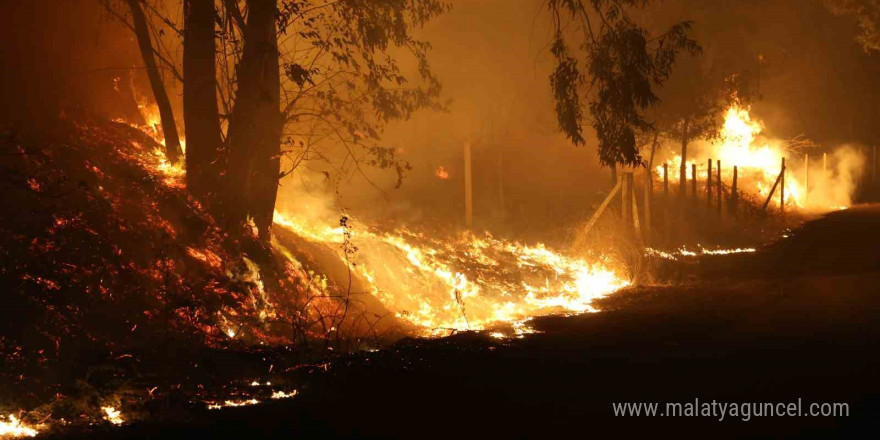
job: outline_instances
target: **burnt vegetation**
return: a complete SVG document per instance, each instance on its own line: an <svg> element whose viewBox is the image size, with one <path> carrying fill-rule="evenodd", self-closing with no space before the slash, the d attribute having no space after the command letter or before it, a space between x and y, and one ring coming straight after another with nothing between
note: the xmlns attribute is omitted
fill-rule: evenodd
<svg viewBox="0 0 880 440"><path fill-rule="evenodd" d="M857 144L875 134L879 107L851 109L847 127L792 134L796 110L781 98L761 109L789 130L772 131L754 111L786 76L803 73L790 46L770 47L741 37L757 28L758 7L725 0L719 9L748 22L737 28L700 1L536 0L546 36L539 55L542 100L510 104L521 112L489 92L486 120L427 127L420 114L457 114L439 66L432 65L431 23L445 21L462 1L431 0L91 0L86 4L41 0L8 6L12 17L37 20L40 26L9 25L2 44L12 55L0 123L0 306L0 435L155 437L173 436L264 437L560 436L574 425L585 434L646 436L678 424L609 417L612 401L712 399L786 401L800 397L850 402L853 418L803 421L812 434L856 435L876 426L878 275L878 207L879 188L877 146ZM865 72L880 72L876 58L879 4L871 0L825 0L799 10L806 18L850 31L830 43L828 53L855 48ZM479 73L497 55L450 31L468 88L490 90L499 77ZM574 157L535 143L589 148L596 160L566 168ZM466 6L494 18L521 6L496 1ZM801 435L801 426L763 422L758 426L769 436ZM572 169L589 176L552 191L541 185ZM875 78L837 87L880 95ZM410 127L419 142L399 142L400 126ZM720 437L755 434L750 426L738 425ZM717 436L720 426L703 421L697 426ZM411 176L424 192L405 192ZM447 150L427 160L419 150ZM509 109L512 123L493 125Z"/></svg>

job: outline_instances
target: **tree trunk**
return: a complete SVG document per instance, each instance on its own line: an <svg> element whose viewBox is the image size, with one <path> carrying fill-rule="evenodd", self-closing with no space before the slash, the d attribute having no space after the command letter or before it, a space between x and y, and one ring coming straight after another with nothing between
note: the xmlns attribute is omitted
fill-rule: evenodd
<svg viewBox="0 0 880 440"><path fill-rule="evenodd" d="M165 140L166 155L169 161L177 164L182 155L178 134L171 105L154 58L148 26L139 0L127 0L133 19L133 26L151 86L153 94L157 104Z"/></svg>
<svg viewBox="0 0 880 440"><path fill-rule="evenodd" d="M184 37L183 68L184 72L183 91L184 117L187 146L186 154L187 186L190 192L197 198L204 201L208 199L208 193L218 188L220 170L217 165L222 151L222 139L216 91L215 67L215 41L214 26L215 8L213 0L184 0Z"/></svg>
<svg viewBox="0 0 880 440"><path fill-rule="evenodd" d="M238 86L227 138L229 149L227 164L227 192L230 199L227 208L232 221L240 222L252 217L262 240L269 241L280 172L280 141L283 123L280 107L280 91L279 58L275 21L277 4L273 1L259 0L249 0L242 58L237 70Z"/></svg>

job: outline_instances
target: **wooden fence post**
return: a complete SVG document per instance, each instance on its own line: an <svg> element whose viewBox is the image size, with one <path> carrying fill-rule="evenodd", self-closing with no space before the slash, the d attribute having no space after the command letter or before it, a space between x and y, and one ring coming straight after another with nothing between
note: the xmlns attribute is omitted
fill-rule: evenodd
<svg viewBox="0 0 880 440"><path fill-rule="evenodd" d="M804 202L806 202L808 198L809 190L809 154L805 152L804 161Z"/></svg>
<svg viewBox="0 0 880 440"><path fill-rule="evenodd" d="M782 173L781 171L770 190L766 200L765 201L762 206L762 210L766 210L766 209L775 193L776 189L778 186L782 177Z"/></svg>
<svg viewBox="0 0 880 440"><path fill-rule="evenodd" d="M614 197L620 189L622 182L623 181L619 180L606 197L594 213L593 215L586 225L582 236L585 237L588 233Z"/></svg>
<svg viewBox="0 0 880 440"><path fill-rule="evenodd" d="M629 183L631 202L631 212L634 228L638 237L641 232L638 210L636 192L634 186L634 172L628 172L627 177Z"/></svg>
<svg viewBox="0 0 880 440"><path fill-rule="evenodd" d="M738 167L734 165L733 169L733 173L730 206L730 210L733 214L734 218L736 218L737 212L737 197L738 199L737 187Z"/></svg>
<svg viewBox="0 0 880 440"><path fill-rule="evenodd" d="M707 168L708 172L707 173L706 191L707 199L707 208L711 208L712 188L713 190L712 183L712 158L708 159Z"/></svg>
<svg viewBox="0 0 880 440"><path fill-rule="evenodd" d="M587 226L584 227L584 232L583 236L585 237L590 231L596 223L596 222L608 206L608 205L620 189L620 187L623 181L622 180L618 180L616 185L611 190L599 206L599 207L587 223ZM621 192L621 198L623 195Z"/></svg>
<svg viewBox="0 0 880 440"><path fill-rule="evenodd" d="M785 175L786 169L785 162L785 158L783 157L781 162L780 185L780 213L784 215L785 188Z"/></svg>
<svg viewBox="0 0 880 440"><path fill-rule="evenodd" d="M717 205L719 217L721 216L722 212L722 199L723 201L722 192L721 165L720 160L717 160L716 165L716 169L717 175L716 179L717 191Z"/></svg>

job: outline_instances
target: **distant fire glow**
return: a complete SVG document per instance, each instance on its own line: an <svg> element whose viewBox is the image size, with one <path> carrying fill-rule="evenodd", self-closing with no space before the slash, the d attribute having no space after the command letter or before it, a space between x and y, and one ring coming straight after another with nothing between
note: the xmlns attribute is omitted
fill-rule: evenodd
<svg viewBox="0 0 880 440"><path fill-rule="evenodd" d="M442 180L448 180L450 176L445 167L441 165L436 169L435 174L436 177Z"/></svg>
<svg viewBox="0 0 880 440"><path fill-rule="evenodd" d="M722 167L721 178L725 186L729 187L732 183L733 165L738 167L738 192L755 195L760 201L768 197L781 170L782 158L786 158L785 189L785 205L815 211L827 211L850 205L856 175L860 172L863 159L850 148L838 148L828 155L832 167L824 168L821 152L812 154L808 178L803 156L811 151L793 149L784 141L764 136L764 125L752 117L749 110L734 105L727 109L723 125L718 139L711 142L691 142L690 149L696 153L689 153L685 171L687 180L694 179L692 165L696 165L698 182L703 185L708 179L708 158L713 160L712 180L717 179L717 160ZM679 154L675 154L666 161L669 182L678 182L682 159ZM778 187L770 201L772 205L779 206L780 190ZM662 162L654 170L661 179L663 175ZM804 187L808 179L810 187Z"/></svg>

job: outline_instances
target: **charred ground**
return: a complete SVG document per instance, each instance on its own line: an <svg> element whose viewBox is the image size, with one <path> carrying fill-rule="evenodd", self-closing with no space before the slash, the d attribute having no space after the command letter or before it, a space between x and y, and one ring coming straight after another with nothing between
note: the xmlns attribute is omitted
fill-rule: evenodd
<svg viewBox="0 0 880 440"><path fill-rule="evenodd" d="M809 223L789 237L753 255L697 258L677 269L691 281L680 285L628 289L601 301L602 313L580 316L539 318L533 324L542 332L519 340L499 341L473 332L437 340L407 340L378 353L367 353L331 362L326 371L306 376L302 395L292 401L198 415L182 424L139 424L111 433L114 438L210 435L219 438L287 438L291 437L384 438L496 437L533 438L567 435L632 437L670 431L683 438L829 438L871 438L878 428L875 413L880 406L877 349L880 305L877 250L859 229L880 226L880 209L875 205L837 213ZM850 403L849 418L802 418L754 417L748 421L702 417L680 418L614 418L611 402L692 402L695 398L728 402L828 401ZM831 229L836 240L819 245ZM816 257L819 250L835 258ZM817 272L819 266L836 274Z"/></svg>

